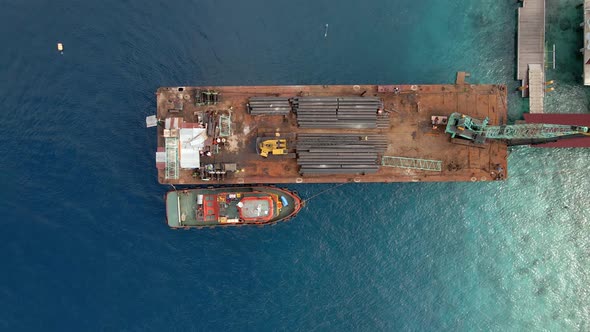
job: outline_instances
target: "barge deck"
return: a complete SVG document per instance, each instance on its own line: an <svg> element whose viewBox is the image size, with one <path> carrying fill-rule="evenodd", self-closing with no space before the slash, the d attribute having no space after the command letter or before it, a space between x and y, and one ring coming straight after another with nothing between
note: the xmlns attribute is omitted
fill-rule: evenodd
<svg viewBox="0 0 590 332"><path fill-rule="evenodd" d="M461 141L452 140L445 132L445 117L456 111L480 119L488 118L491 125L505 124L507 120L507 94L505 85L472 85L465 82L465 74L459 73L456 84L438 85L328 85L165 87L157 90L158 147L156 158L159 182L163 184L196 184L200 185L229 184L376 182L469 181L489 181L507 178L507 145L500 141L490 141L484 146L474 146Z"/></svg>

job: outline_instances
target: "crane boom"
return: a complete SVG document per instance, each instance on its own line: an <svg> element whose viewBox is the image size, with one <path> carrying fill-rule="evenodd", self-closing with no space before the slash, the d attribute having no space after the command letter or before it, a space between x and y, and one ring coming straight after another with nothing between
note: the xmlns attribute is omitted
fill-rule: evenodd
<svg viewBox="0 0 590 332"><path fill-rule="evenodd" d="M487 139L503 139L507 140L520 139L548 139L589 133L588 132L588 128L575 126L552 124L516 124L518 125L489 126L483 130L483 133Z"/></svg>
<svg viewBox="0 0 590 332"><path fill-rule="evenodd" d="M554 140L562 138L583 135L590 135L589 127L552 124L522 124L495 126L488 126L488 118L481 120L475 119L460 113L453 113L449 118L445 132L451 134L451 138L459 137L473 141L477 144L481 144L485 143L486 139L514 141L533 140Z"/></svg>

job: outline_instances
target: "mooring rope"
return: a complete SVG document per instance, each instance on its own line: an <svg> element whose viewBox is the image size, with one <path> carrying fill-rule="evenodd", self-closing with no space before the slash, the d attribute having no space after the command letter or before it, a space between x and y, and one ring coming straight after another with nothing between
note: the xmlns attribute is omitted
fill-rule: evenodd
<svg viewBox="0 0 590 332"><path fill-rule="evenodd" d="M301 201L301 204L304 205L309 201L314 198L327 192L334 189L346 184L351 183L349 182L344 182L331 187L324 190L306 199Z"/></svg>

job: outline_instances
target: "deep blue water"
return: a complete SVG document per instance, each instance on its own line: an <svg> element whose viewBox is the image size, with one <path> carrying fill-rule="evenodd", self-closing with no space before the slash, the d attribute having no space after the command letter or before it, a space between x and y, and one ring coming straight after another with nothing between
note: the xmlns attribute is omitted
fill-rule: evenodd
<svg viewBox="0 0 590 332"><path fill-rule="evenodd" d="M347 184L312 199L296 220L272 227L183 231L171 231L165 226L163 196L167 188L158 184L154 165L155 131L145 128L144 116L155 113L155 90L160 86L197 85L400 83L451 83L457 70L471 71L473 83L506 83L514 89L516 1L481 0L267 1L104 1L92 3L57 0L0 0L0 99L3 113L0 147L1 215L0 331L317 330L505 331L510 330L590 330L590 253L588 151L568 149L553 150L515 149L509 158L510 180L499 183L383 184ZM557 111L587 112L584 90L576 86L575 56L563 52L559 62L563 71L554 72L568 88L551 96L547 103ZM547 22L562 27L562 49L575 49L574 19L554 17ZM331 185L290 185L306 199ZM519 119L525 104L513 93L509 99L511 120ZM571 0L546 0L551 9L574 5ZM63 56L55 50L57 41L65 44ZM324 38L324 24L330 25L328 38Z"/></svg>

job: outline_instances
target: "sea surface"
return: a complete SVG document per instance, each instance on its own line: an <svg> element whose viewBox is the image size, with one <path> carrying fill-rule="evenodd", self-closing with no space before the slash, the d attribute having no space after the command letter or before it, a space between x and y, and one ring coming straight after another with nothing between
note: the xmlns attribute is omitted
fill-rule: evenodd
<svg viewBox="0 0 590 332"><path fill-rule="evenodd" d="M288 185L306 198L327 190L311 200L295 220L272 227L176 231L166 228L163 195L169 188L158 184L154 160L156 137L154 129L145 129L145 117L155 113L155 91L159 86L277 84L452 83L458 70L469 71L472 83L506 83L511 91L515 89L516 1L481 0L263 1L212 0L144 1L0 0L0 104L2 109L0 141L0 331L444 331L590 331L590 165L589 150L514 148L509 157L509 178L506 182L318 185ZM583 17L574 0L547 0L547 44L557 44L557 64L546 76L556 80L556 91L547 96L546 111L589 113L589 90L580 85L582 32L575 30ZM528 104L512 91L509 96L510 120L519 120ZM56 52L56 42L64 43L64 54Z"/></svg>

